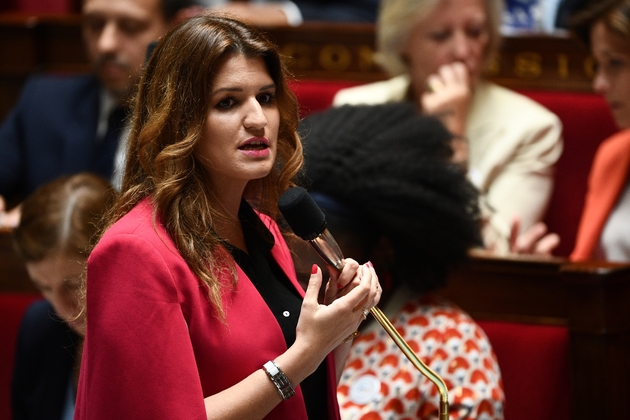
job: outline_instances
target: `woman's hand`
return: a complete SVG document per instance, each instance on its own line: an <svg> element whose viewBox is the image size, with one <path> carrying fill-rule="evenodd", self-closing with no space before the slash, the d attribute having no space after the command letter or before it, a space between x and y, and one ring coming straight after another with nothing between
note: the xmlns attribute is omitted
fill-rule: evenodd
<svg viewBox="0 0 630 420"><path fill-rule="evenodd" d="M519 235L520 219L514 218L512 222L510 237L510 253L540 256L548 257L552 256L552 252L557 248L560 242L560 238L558 234L554 233L548 233L548 228L544 222L537 222L524 232Z"/></svg>
<svg viewBox="0 0 630 420"><path fill-rule="evenodd" d="M453 147L454 151L453 161L457 163L467 162L468 158L467 142L458 140L465 139L466 122L472 97L472 91L466 66L459 61L440 67L437 73L430 75L427 79L427 88L421 97L421 108L425 114L434 116L440 119L448 130L455 136Z"/></svg>
<svg viewBox="0 0 630 420"><path fill-rule="evenodd" d="M333 271L327 287L325 304L320 304L317 299L322 283L322 273L318 266L314 264L304 299L296 333L296 342L303 341L311 350L320 354L320 361L331 351L340 344L357 329L364 318L364 310L368 310L377 304L381 295L381 290L376 273L370 263L361 266L355 261L351 259L344 259L344 269L338 274Z"/></svg>
<svg viewBox="0 0 630 420"><path fill-rule="evenodd" d="M8 228L12 229L18 226L21 218L21 205L15 207L8 212L6 208L6 203L4 197L0 195L0 228Z"/></svg>

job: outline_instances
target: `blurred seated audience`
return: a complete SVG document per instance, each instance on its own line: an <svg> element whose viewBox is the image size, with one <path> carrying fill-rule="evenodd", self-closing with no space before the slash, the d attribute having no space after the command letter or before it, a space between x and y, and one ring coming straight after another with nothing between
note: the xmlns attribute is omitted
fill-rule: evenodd
<svg viewBox="0 0 630 420"><path fill-rule="evenodd" d="M597 150L590 173L584 208L578 230L575 248L570 256L571 260L605 260L617 262L630 262L630 185L629 181L630 167L630 0L599 0L591 2L572 19L576 31L589 45L596 64L596 72L592 83L594 91L604 96L620 131L603 142Z"/></svg>
<svg viewBox="0 0 630 420"><path fill-rule="evenodd" d="M344 106L313 115L301 123L301 131L305 144L305 172L304 183L315 200L325 212L330 232L334 235L346 256L371 261L383 285L382 309L418 356L445 381L449 390L450 419L502 419L504 399L500 369L488 338L471 317L452 303L434 294L444 283L449 270L465 262L469 248L481 246L480 217L476 189L470 184L460 166L452 163L451 134L433 117L417 115L414 104L403 102L371 106ZM354 341L337 389L343 419L387 418L392 419L437 419L439 395L437 388L412 365L376 321L371 319ZM298 271L308 272L310 265L317 258L298 242L295 246Z"/></svg>
<svg viewBox="0 0 630 420"><path fill-rule="evenodd" d="M524 96L484 80L482 73L494 56L500 42L499 28L501 12L501 0L383 0L377 21L377 46L379 63L395 77L389 80L341 90L335 97L334 104L373 104L410 100L422 114L437 116L453 135L454 161L467 169L469 178L482 195L480 202L486 223L483 233L486 249L499 255L526 250L548 255L560 243L557 235L546 235L546 227L542 222L552 193L554 166L562 151L561 124L556 115Z"/></svg>
<svg viewBox="0 0 630 420"><path fill-rule="evenodd" d="M502 34L546 33L564 35L568 26L567 20L573 12L583 6L586 0L504 0L504 9L501 28Z"/></svg>
<svg viewBox="0 0 630 420"><path fill-rule="evenodd" d="M352 22L375 23L380 0L343 0L339 1L321 0L270 1L264 0L237 1L223 0L201 0L205 6L213 10L222 11L251 24L263 26L298 26L305 21L340 22Z"/></svg>
<svg viewBox="0 0 630 420"><path fill-rule="evenodd" d="M570 29L570 17L577 11L582 9L589 0L554 0L558 2L557 9L555 16L555 27L563 29Z"/></svg>
<svg viewBox="0 0 630 420"><path fill-rule="evenodd" d="M99 176L87 173L80 173L72 176L60 178L40 187L23 202L21 222L13 233L15 248L25 263L29 276L45 298L31 304L25 312L18 334L15 365L13 376L11 401L14 420L30 419L51 420L72 419L79 371L81 349L84 333L84 322L79 310L80 295L79 290L87 259L101 217L113 202L115 192L108 182Z"/></svg>
<svg viewBox="0 0 630 420"><path fill-rule="evenodd" d="M199 12L200 7L195 5L196 0L84 0L82 4L83 24L83 37L94 72L86 75L68 75L56 74L36 75L27 81L16 104L0 126L0 226L14 227L19 221L19 202L34 191L39 186L60 176L86 171L94 172L118 184L123 160L119 145L126 116L127 100L139 78L148 44L163 35L171 24Z"/></svg>

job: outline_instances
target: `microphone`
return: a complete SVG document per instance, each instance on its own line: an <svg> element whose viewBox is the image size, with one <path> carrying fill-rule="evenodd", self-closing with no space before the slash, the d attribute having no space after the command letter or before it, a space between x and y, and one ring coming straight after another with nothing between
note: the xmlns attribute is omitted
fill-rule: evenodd
<svg viewBox="0 0 630 420"><path fill-rule="evenodd" d="M327 223L324 214L317 204L303 187L293 187L284 192L280 197L278 203L279 210L295 234L304 240L308 241L320 257L336 270L341 271L343 267L343 253L332 235L327 228ZM375 306L369 310L374 317L390 336L414 366L437 386L440 394L440 407L439 420L449 420L448 390L443 380L422 361L418 357L379 308Z"/></svg>
<svg viewBox="0 0 630 420"><path fill-rule="evenodd" d="M309 242L318 254L325 262L339 271L343 269L343 255L339 246L334 238L327 229L327 222L324 214L320 208L304 188L298 187L294 187L289 189L282 194L279 200L278 205L281 212L287 222L295 234L304 240Z"/></svg>

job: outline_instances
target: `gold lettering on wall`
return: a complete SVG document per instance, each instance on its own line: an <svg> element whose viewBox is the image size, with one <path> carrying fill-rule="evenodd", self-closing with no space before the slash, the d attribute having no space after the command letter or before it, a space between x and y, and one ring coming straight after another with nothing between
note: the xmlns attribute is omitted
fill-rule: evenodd
<svg viewBox="0 0 630 420"><path fill-rule="evenodd" d="M291 57L290 63L290 67L298 69L309 69L312 67L311 52L311 48L309 45L301 43L286 43L281 48L281 52L285 55Z"/></svg>
<svg viewBox="0 0 630 420"><path fill-rule="evenodd" d="M375 65L374 60L374 53L372 48L366 45L360 45L358 48L358 66L359 70L364 71L368 71Z"/></svg>
<svg viewBox="0 0 630 420"><path fill-rule="evenodd" d="M589 56L584 59L583 65L583 69L586 76L591 80L595 77L595 63L596 65L594 58L591 56Z"/></svg>
<svg viewBox="0 0 630 420"><path fill-rule="evenodd" d="M558 76L563 79L567 79L569 75L569 63L568 56L565 54L558 54L558 61L557 59L558 67Z"/></svg>
<svg viewBox="0 0 630 420"><path fill-rule="evenodd" d="M542 59L540 54L531 52L523 52L515 55L514 62L514 72L518 77L525 78L539 78L542 74L542 64L541 66Z"/></svg>
<svg viewBox="0 0 630 420"><path fill-rule="evenodd" d="M328 44L322 48L319 54L319 62L322 67L327 70L338 71L342 71L347 69L350 67L352 60L352 55L350 51L346 46L339 44Z"/></svg>
<svg viewBox="0 0 630 420"><path fill-rule="evenodd" d="M494 56L489 63L487 67L484 71L485 76L494 76L498 75L501 71L501 55L497 53Z"/></svg>

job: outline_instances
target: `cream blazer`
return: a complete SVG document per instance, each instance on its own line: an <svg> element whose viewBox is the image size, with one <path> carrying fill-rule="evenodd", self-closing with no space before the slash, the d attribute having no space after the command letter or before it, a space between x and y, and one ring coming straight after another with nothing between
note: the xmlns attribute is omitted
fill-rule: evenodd
<svg viewBox="0 0 630 420"><path fill-rule="evenodd" d="M466 134L469 144L469 178L482 194L482 208L492 229L484 229L485 246L499 254L506 253L511 222L515 216L521 220L521 232L543 219L552 193L554 177L554 167L563 150L562 125L557 116L536 102L518 93L489 82L482 81L475 88L466 127ZM333 101L334 107L346 104L374 104L406 100L409 84L409 76L399 76L385 81L344 89L338 92Z"/></svg>

